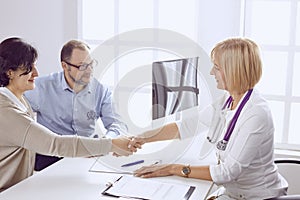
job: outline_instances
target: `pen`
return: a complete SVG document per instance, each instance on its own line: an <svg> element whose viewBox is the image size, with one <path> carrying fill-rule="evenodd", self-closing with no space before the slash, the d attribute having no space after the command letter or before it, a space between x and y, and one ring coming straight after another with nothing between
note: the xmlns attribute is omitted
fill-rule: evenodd
<svg viewBox="0 0 300 200"><path fill-rule="evenodd" d="M127 167L139 164L144 163L144 160L140 160L133 162L121 165L121 167Z"/></svg>

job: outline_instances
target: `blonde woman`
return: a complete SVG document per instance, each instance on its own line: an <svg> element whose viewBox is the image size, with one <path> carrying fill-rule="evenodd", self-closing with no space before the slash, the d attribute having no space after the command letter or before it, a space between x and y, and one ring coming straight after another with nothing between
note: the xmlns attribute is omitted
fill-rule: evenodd
<svg viewBox="0 0 300 200"><path fill-rule="evenodd" d="M285 195L287 188L287 183L279 174L273 160L273 149L274 127L270 110L267 103L254 87L261 78L262 70L262 64L258 47L252 40L241 38L232 38L218 43L213 49L211 53L211 59L214 64L210 74L214 76L217 83L217 88L223 90L227 91L226 95L213 103L207 111L208 113L199 113L199 116L213 116L209 125L208 139L215 147L217 164L198 166L193 166L178 164L174 164L144 167L136 171L135 175L147 178L151 177L175 175L198 179L209 180L222 187L209 199L245 199L250 200L265 199ZM178 138L182 139L190 135L197 134L190 131L195 123L199 123L198 119L191 118L183 121L169 124L160 129L149 131L132 141L131 146L136 142L150 142L169 139Z"/></svg>

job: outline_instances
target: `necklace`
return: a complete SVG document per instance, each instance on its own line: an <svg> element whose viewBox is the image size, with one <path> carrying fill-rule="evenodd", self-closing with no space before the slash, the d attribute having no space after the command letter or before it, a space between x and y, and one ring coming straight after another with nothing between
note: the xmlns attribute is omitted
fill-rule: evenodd
<svg viewBox="0 0 300 200"><path fill-rule="evenodd" d="M231 120L227 129L225 135L223 139L217 143L217 148L220 150L224 151L226 148L228 142L233 131L239 116L243 108L249 99L252 93L253 89L249 89L247 93L243 99L236 112ZM233 99L231 95L226 101L222 109L229 108L231 105L233 101Z"/></svg>

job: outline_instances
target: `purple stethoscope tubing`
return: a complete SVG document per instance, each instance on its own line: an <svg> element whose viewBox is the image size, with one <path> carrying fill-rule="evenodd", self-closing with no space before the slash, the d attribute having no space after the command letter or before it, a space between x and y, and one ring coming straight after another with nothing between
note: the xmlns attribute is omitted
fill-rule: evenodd
<svg viewBox="0 0 300 200"><path fill-rule="evenodd" d="M231 135L233 131L239 116L243 108L249 99L252 93L253 89L250 89L245 96L242 101L232 119L230 122L225 134L225 135L222 141L221 140L217 146L220 150L225 150L226 147L226 145L229 140ZM230 96L226 101L222 109L225 109L226 107L226 105L228 109L233 100L232 96ZM220 147L220 149L219 146L225 146L225 147Z"/></svg>

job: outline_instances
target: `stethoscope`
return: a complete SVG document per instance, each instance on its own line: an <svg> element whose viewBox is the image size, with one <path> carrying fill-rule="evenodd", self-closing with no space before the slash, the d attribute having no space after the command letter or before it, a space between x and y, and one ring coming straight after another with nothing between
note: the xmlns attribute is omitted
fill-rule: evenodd
<svg viewBox="0 0 300 200"><path fill-rule="evenodd" d="M222 151L224 151L226 148L228 142L233 131L239 116L243 108L249 99L252 93L253 89L250 89L245 96L242 101L232 119L229 124L225 134L224 138L217 143L217 148ZM228 108L230 107L233 101L233 99L231 95L226 101L222 109L223 111L226 107Z"/></svg>

